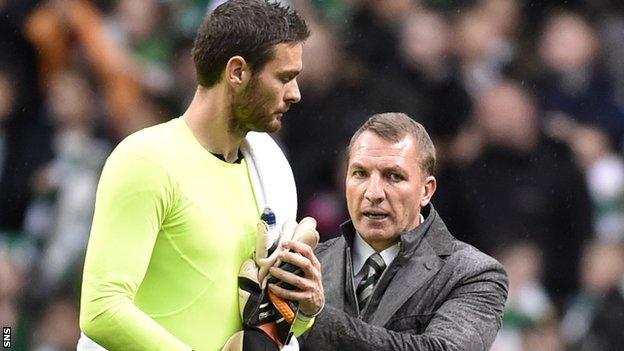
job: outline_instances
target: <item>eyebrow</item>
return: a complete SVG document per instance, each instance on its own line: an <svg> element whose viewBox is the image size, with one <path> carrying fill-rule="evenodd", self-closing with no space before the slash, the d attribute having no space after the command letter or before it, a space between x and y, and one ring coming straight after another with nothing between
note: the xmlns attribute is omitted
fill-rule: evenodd
<svg viewBox="0 0 624 351"><path fill-rule="evenodd" d="M406 174L407 174L406 170L405 170L401 167L396 165L394 166L388 167L383 169L384 172L393 171L397 173Z"/></svg>
<svg viewBox="0 0 624 351"><path fill-rule="evenodd" d="M280 71L276 74L280 75L287 76L292 76L294 77L298 75L302 71L298 69L286 69L288 70Z"/></svg>
<svg viewBox="0 0 624 351"><path fill-rule="evenodd" d="M357 162L353 162L348 165L348 168L354 167L357 168L364 168L364 167L361 163Z"/></svg>
<svg viewBox="0 0 624 351"><path fill-rule="evenodd" d="M395 172L403 174L407 174L407 171L403 168L397 165L393 165L395 166L385 167L382 168L382 172L394 171ZM354 162L349 165L348 164L348 168L366 168L364 165L359 162Z"/></svg>

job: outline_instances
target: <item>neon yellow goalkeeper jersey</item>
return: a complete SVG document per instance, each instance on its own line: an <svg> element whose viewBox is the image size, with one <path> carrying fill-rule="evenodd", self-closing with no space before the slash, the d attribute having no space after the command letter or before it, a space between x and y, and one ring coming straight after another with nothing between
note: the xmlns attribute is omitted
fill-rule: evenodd
<svg viewBox="0 0 624 351"><path fill-rule="evenodd" d="M244 260L252 257L255 244L256 225L260 215L257 208L245 160L238 164L229 164L217 158L201 146L180 117L169 122L142 130L125 139L109 157L103 171L97 193L95 214L86 257L82 289L80 324L86 335L109 350L219 350L230 336L241 328L238 303L237 274Z"/></svg>

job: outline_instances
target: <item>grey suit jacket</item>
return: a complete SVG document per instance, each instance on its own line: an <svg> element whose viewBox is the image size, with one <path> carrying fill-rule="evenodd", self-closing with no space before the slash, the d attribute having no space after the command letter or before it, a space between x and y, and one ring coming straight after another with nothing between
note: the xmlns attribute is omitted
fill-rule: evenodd
<svg viewBox="0 0 624 351"><path fill-rule="evenodd" d="M315 251L321 263L326 300L326 305L312 328L302 339L302 350L477 350L488 350L501 326L508 285L506 273L498 262L469 245L457 240L451 235L435 210L430 205L423 209L424 222L414 230L403 234L400 238L401 246L399 254L382 275L367 305L360 315L355 297L350 248L356 231L350 221L342 226L343 236L320 244Z"/></svg>

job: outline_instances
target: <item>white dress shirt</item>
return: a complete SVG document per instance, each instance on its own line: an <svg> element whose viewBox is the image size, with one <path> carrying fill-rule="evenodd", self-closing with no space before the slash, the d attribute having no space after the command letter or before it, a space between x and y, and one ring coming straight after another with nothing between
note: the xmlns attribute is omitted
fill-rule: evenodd
<svg viewBox="0 0 624 351"><path fill-rule="evenodd" d="M376 252L361 236L360 232L357 232L354 239L352 250L352 258L353 272L357 272L354 276L354 286L357 287L368 271L362 269L367 259ZM397 256L400 250L400 241L396 241L398 242L379 253L384 261L387 268ZM421 213L420 218L419 225L425 220Z"/></svg>

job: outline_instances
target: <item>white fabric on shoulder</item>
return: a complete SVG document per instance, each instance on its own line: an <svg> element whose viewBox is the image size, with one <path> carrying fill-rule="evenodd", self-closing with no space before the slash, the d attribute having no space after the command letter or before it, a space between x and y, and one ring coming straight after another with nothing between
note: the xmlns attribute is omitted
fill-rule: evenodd
<svg viewBox="0 0 624 351"><path fill-rule="evenodd" d="M247 162L258 207L260 214L267 205L275 213L277 224L280 229L286 221L296 221L297 205L297 196L294 178L291 168L283 152L271 136L265 133L249 132L242 144L241 150Z"/></svg>

